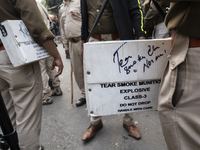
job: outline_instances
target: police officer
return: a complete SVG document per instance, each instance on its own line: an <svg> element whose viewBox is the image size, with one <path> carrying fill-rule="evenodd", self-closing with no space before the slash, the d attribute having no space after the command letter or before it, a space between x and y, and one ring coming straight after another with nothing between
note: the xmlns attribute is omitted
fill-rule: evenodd
<svg viewBox="0 0 200 150"><path fill-rule="evenodd" d="M81 21L80 4L80 0L63 0L63 4L60 6L59 11L60 27L61 31L61 35L65 50L69 50L71 63L72 65L75 78L76 81L78 86L81 91L81 98L76 102L76 106L78 107L81 106L86 103L85 94L84 82L83 65L83 61L81 57Z"/></svg>
<svg viewBox="0 0 200 150"><path fill-rule="evenodd" d="M200 14L200 0L169 0L173 3L170 4L170 9L165 19L165 23L167 27L171 33L172 41L171 49L170 53L168 57L168 62L164 72L161 84L159 96L159 101L158 110L163 132L167 146L169 150L196 150L200 149L200 127L200 86L200 58L200 27L199 29L200 21L198 17Z"/></svg>
<svg viewBox="0 0 200 150"><path fill-rule="evenodd" d="M39 138L41 127L42 105L41 98L42 100L42 82L40 69L39 62L37 62L18 67L13 67L7 55L6 50L1 41L0 46L0 90L6 106L13 125L16 129L18 134L19 140L19 145L21 150L36 150L41 149L39 142ZM59 69L55 76L61 75L63 68L63 64L59 53L53 41L54 36L51 32L46 26L36 4L35 0L0 0L0 22L7 20L23 20L31 35L35 42L44 47L54 58L53 68L58 65Z"/></svg>
<svg viewBox="0 0 200 150"><path fill-rule="evenodd" d="M143 16L139 1L137 0L110 0L103 13L88 42L99 41L103 40L103 34L110 35L110 39L114 40L118 39L123 40L132 40L136 38L138 39L145 39L146 35L143 26ZM105 0L81 0L82 22L81 38L83 43L87 40L88 34L91 30L101 7L104 1ZM90 125L83 135L82 138L83 141L86 142L92 139L95 135L97 131L103 127L101 116L92 116ZM138 140L141 138L140 130L134 125L133 120L132 113L126 113L123 118L123 126L129 133L132 137ZM133 29L134 27L136 37L134 35Z"/></svg>
<svg viewBox="0 0 200 150"><path fill-rule="evenodd" d="M60 87L60 81L59 77L54 77L56 73L56 69L55 67L52 71L51 66L53 62L54 58L52 56L45 59L39 61L41 70L43 85L43 95L42 104L44 105L51 104L53 103L53 99L52 96L60 96L62 95L62 91ZM50 29L50 28L51 18L50 20L49 15L45 7L41 4L37 2L37 5L41 14L48 29ZM52 83L53 88L52 91L48 83L48 81L49 79Z"/></svg>

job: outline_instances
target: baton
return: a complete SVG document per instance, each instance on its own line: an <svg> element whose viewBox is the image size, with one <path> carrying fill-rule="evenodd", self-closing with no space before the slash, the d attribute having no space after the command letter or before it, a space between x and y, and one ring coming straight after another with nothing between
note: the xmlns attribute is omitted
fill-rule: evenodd
<svg viewBox="0 0 200 150"><path fill-rule="evenodd" d="M86 41L87 43L92 33L98 22L101 17L101 16L103 13L105 8L109 1L110 0L104 0L104 1L98 15L91 30L91 31L88 36Z"/></svg>
<svg viewBox="0 0 200 150"><path fill-rule="evenodd" d="M72 63L71 66L71 104L73 104L73 74Z"/></svg>
<svg viewBox="0 0 200 150"><path fill-rule="evenodd" d="M52 11L51 10L59 7L63 2L60 3L52 7L47 9L48 11Z"/></svg>

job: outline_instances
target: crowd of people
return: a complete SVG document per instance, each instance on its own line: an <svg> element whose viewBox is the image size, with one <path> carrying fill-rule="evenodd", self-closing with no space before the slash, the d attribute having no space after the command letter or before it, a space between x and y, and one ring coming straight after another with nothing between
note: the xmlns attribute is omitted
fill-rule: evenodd
<svg viewBox="0 0 200 150"><path fill-rule="evenodd" d="M85 91L83 68L83 55L84 51L83 44L87 42L112 41L115 40L136 40L149 39L166 38L171 36L171 48L166 67L162 79L159 92L158 113L166 143L169 150L198 150L200 147L200 121L199 117L200 111L200 95L198 95L199 87L199 77L198 73L200 66L199 58L200 50L200 37L199 20L194 17L200 14L199 8L200 4L199 0L147 0L141 4L139 0L109 0L95 29L91 30L102 6L105 0L64 0L58 9L58 20L57 24L61 32L51 33L52 22L45 7L34 0L0 0L0 22L7 20L23 20L31 35L35 42L42 46L50 53L51 57L19 67L13 67L10 61L3 44L0 40L0 90L10 117L12 123L18 134L19 140L19 145L21 150L32 150L45 149L39 144L39 139L41 127L42 105L52 104L53 100L52 96L60 96L63 92L60 87L60 80L58 76L62 73L63 65L59 52L53 40L57 34L60 35L66 52L69 52L72 68L76 81L81 93L80 99L76 102L76 106L79 107L87 103ZM82 136L82 141L87 142L91 140L103 126L101 116L91 116L91 123ZM131 137L138 140L142 138L139 128L133 123L133 118L132 113L126 113L123 117L122 125L128 132ZM92 31L91 37L87 41L91 31ZM52 26L56 26L55 22ZM49 85L50 80L51 86Z"/></svg>

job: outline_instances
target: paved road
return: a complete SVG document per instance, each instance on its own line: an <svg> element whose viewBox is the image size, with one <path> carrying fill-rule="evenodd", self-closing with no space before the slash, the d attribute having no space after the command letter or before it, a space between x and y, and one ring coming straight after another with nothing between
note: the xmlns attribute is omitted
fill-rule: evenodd
<svg viewBox="0 0 200 150"><path fill-rule="evenodd" d="M138 122L137 126L139 127L142 136L141 140L136 140L130 137L127 132L122 125L123 115L118 115L106 116L102 118L104 126L96 135L92 140L87 143L82 143L81 138L84 132L88 127L90 123L90 118L87 114L87 110L86 105L77 108L75 104L71 104L70 93L71 95L70 86L70 60L65 58L65 53L63 48L61 44L58 44L58 48L61 54L63 60L64 66L63 74L60 76L63 95L58 97L54 97L54 103L50 105L43 105L43 116L42 121L41 140L40 138L41 143L45 148L45 150L167 150L160 124L157 111L152 111L135 113L133 114L134 120ZM80 92L74 80L74 102L80 98Z"/></svg>

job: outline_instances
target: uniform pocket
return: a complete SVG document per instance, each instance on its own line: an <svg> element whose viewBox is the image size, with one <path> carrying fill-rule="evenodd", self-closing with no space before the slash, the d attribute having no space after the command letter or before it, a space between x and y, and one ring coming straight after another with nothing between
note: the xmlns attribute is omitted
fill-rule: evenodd
<svg viewBox="0 0 200 150"><path fill-rule="evenodd" d="M80 13L76 11L70 11L71 17L75 20L79 20L80 22L82 18Z"/></svg>
<svg viewBox="0 0 200 150"><path fill-rule="evenodd" d="M173 107L177 107L180 102L182 96L184 92L186 79L186 61L185 61L182 63L178 66L177 65L178 72L177 70L177 75L176 86L175 91L172 98L172 103Z"/></svg>

